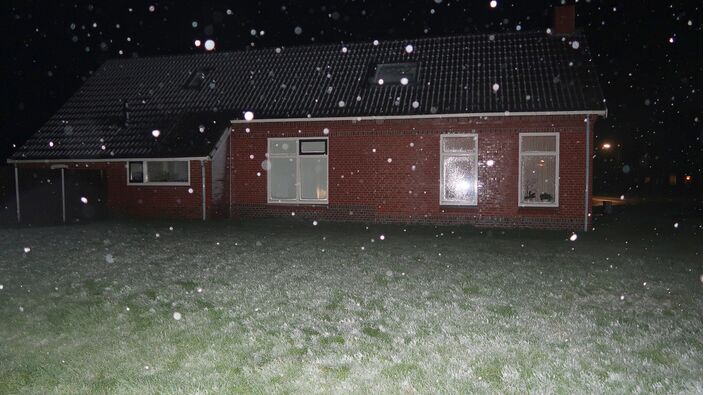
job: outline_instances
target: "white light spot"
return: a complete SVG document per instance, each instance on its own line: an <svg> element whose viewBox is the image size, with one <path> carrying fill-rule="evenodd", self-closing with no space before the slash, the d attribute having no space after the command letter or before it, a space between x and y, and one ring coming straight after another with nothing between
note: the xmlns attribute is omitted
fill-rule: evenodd
<svg viewBox="0 0 704 395"><path fill-rule="evenodd" d="M345 107L346 103L343 101L339 101L338 103L338 107L342 108Z"/></svg>
<svg viewBox="0 0 704 395"><path fill-rule="evenodd" d="M622 194L620 197L620 201L621 199L623 201L625 198L624 194L623 196Z"/></svg>
<svg viewBox="0 0 704 395"><path fill-rule="evenodd" d="M669 43L674 43L674 37L670 37L668 40Z"/></svg>
<svg viewBox="0 0 704 395"><path fill-rule="evenodd" d="M255 29L251 29L250 31L250 35L252 36L256 36L257 32Z"/></svg>
<svg viewBox="0 0 704 395"><path fill-rule="evenodd" d="M197 293L202 293L203 291L203 289L201 288L197 288Z"/></svg>
<svg viewBox="0 0 704 395"><path fill-rule="evenodd" d="M500 87L498 83L494 83L492 86L492 90L495 92L497 92L498 91Z"/></svg>
<svg viewBox="0 0 704 395"><path fill-rule="evenodd" d="M54 147L54 142L53 141L49 141L49 147Z"/></svg>
<svg viewBox="0 0 704 395"><path fill-rule="evenodd" d="M1 291L4 287L4 285L2 284L0 284L0 289Z"/></svg>
<svg viewBox="0 0 704 395"><path fill-rule="evenodd" d="M413 101L412 106L415 110L416 109L419 107L420 103L417 101Z"/></svg>
<svg viewBox="0 0 704 395"><path fill-rule="evenodd" d="M207 51L211 51L215 49L215 43L214 41L209 39L210 40L206 40L204 44L204 47Z"/></svg>
<svg viewBox="0 0 704 395"><path fill-rule="evenodd" d="M376 153L376 149L374 147L372 150L373 153Z"/></svg>
<svg viewBox="0 0 704 395"><path fill-rule="evenodd" d="M24 247L23 251L25 252L23 253L28 253L32 250L31 249L30 247Z"/></svg>
<svg viewBox="0 0 704 395"><path fill-rule="evenodd" d="M244 119L248 121L250 121L254 119L254 113L250 111L246 111L244 114Z"/></svg>
<svg viewBox="0 0 704 395"><path fill-rule="evenodd" d="M624 300L625 299L625 295L621 295L620 298L620 300Z"/></svg>
<svg viewBox="0 0 704 395"><path fill-rule="evenodd" d="M178 321L182 319L182 314L179 312L174 312L173 314L173 318Z"/></svg>
<svg viewBox="0 0 704 395"><path fill-rule="evenodd" d="M148 8L150 12L154 12L156 8L154 5L150 5Z"/></svg>
<svg viewBox="0 0 704 395"><path fill-rule="evenodd" d="M346 47L342 47L341 51L343 52L341 53L346 53L348 52L348 48Z"/></svg>
<svg viewBox="0 0 704 395"><path fill-rule="evenodd" d="M390 158L387 158L387 162L390 163L392 163L392 158L388 157Z"/></svg>
<svg viewBox="0 0 704 395"><path fill-rule="evenodd" d="M189 194L193 194L194 192L193 188L188 188L188 190L187 190Z"/></svg>
<svg viewBox="0 0 704 395"><path fill-rule="evenodd" d="M383 79L379 79L378 82L379 85L383 85L384 84L384 80Z"/></svg>
<svg viewBox="0 0 704 395"><path fill-rule="evenodd" d="M202 44L201 40L196 39L194 42L195 47L200 47Z"/></svg>
<svg viewBox="0 0 704 395"><path fill-rule="evenodd" d="M318 224L318 222L314 220L313 222L313 226L317 226Z"/></svg>
<svg viewBox="0 0 704 395"><path fill-rule="evenodd" d="M405 84L406 86L409 82L408 78L404 77L403 76L400 80L401 84L405 86Z"/></svg>
<svg viewBox="0 0 704 395"><path fill-rule="evenodd" d="M88 203L88 199L85 197L81 197L80 200L83 204L87 204Z"/></svg>
<svg viewBox="0 0 704 395"><path fill-rule="evenodd" d="M291 212L291 216L295 216L297 214L295 212Z"/></svg>
<svg viewBox="0 0 704 395"><path fill-rule="evenodd" d="M574 50L575 48L575 50L579 48L580 44L577 40L573 41L571 45Z"/></svg>
<svg viewBox="0 0 704 395"><path fill-rule="evenodd" d="M130 308L128 307L126 307L126 311L130 311Z"/></svg>
<svg viewBox="0 0 704 395"><path fill-rule="evenodd" d="M259 178L261 176L261 172L257 172L256 174Z"/></svg>
<svg viewBox="0 0 704 395"><path fill-rule="evenodd" d="M674 222L674 228L678 228L679 226L680 225L676 222L675 224Z"/></svg>
<svg viewBox="0 0 704 395"><path fill-rule="evenodd" d="M496 0L492 0L491 2L490 0L489 6L490 4L490 8L496 8L497 6L497 2Z"/></svg>
<svg viewBox="0 0 704 395"><path fill-rule="evenodd" d="M405 46L405 52L409 54L413 52L414 48L413 45L409 44Z"/></svg>
<svg viewBox="0 0 704 395"><path fill-rule="evenodd" d="M522 27L521 25L517 25L515 29L517 30L515 31L521 31Z"/></svg>
<svg viewBox="0 0 704 395"><path fill-rule="evenodd" d="M303 31L303 30L300 26L296 26L294 29L294 33L297 35L301 35Z"/></svg>
<svg viewBox="0 0 704 395"><path fill-rule="evenodd" d="M254 159L254 155L252 154L250 154L249 157L250 159Z"/></svg>
<svg viewBox="0 0 704 395"><path fill-rule="evenodd" d="M412 171L415 171L416 169L416 165L412 165L411 168Z"/></svg>
<svg viewBox="0 0 704 395"><path fill-rule="evenodd" d="M155 236L156 238L160 238L160 233L156 233Z"/></svg>
<svg viewBox="0 0 704 395"><path fill-rule="evenodd" d="M385 234L384 236L383 234L379 236L379 240L383 240L381 241L385 240Z"/></svg>
<svg viewBox="0 0 704 395"><path fill-rule="evenodd" d="M154 130L153 129L151 133L154 138L158 138L160 135L160 131L157 129Z"/></svg>
<svg viewBox="0 0 704 395"><path fill-rule="evenodd" d="M323 130L323 134L326 135L328 135L330 131L329 128L324 128Z"/></svg>
<svg viewBox="0 0 704 395"><path fill-rule="evenodd" d="M378 46L379 45L379 41L378 40L374 40L373 43L374 46Z"/></svg>
<svg viewBox="0 0 704 395"><path fill-rule="evenodd" d="M495 161L491 159L489 160L487 160L486 163L487 166L492 167L495 163Z"/></svg>
<svg viewBox="0 0 704 395"><path fill-rule="evenodd" d="M569 239L571 241L576 241L578 237L576 233L572 233L572 234Z"/></svg>

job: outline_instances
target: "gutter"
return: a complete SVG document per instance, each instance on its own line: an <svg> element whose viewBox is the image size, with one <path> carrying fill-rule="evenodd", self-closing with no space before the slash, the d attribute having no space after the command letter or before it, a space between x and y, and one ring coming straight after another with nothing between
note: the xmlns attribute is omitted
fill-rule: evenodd
<svg viewBox="0 0 704 395"><path fill-rule="evenodd" d="M211 156L204 156L202 157L185 157L163 158L122 158L100 159L72 159L68 158L60 159L31 159L25 160L11 159L7 159L7 164L20 163L41 163L45 164L74 162L81 163L105 163L118 162L141 161L163 161L192 160L210 160Z"/></svg>
<svg viewBox="0 0 704 395"><path fill-rule="evenodd" d="M333 121L352 121L375 120L402 120L425 119L456 118L500 117L537 116L581 115L594 115L607 117L608 113L606 109L601 111L594 110L572 111L555 111L533 112L504 112L470 113L436 114L408 115L370 116L342 117L299 118L281 118L244 120L239 119L231 120L232 124L249 123L270 123L293 122L310 122Z"/></svg>

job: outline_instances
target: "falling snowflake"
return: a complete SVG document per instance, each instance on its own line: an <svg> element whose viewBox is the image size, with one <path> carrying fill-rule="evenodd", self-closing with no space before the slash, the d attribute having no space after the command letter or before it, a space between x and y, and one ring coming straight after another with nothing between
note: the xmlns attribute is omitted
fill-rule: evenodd
<svg viewBox="0 0 704 395"><path fill-rule="evenodd" d="M105 258L106 263L110 264L114 263L114 258L112 254L107 254L106 253Z"/></svg>
<svg viewBox="0 0 704 395"><path fill-rule="evenodd" d="M403 76L400 80L401 84L403 85L407 85L409 82L408 78L404 77Z"/></svg>
<svg viewBox="0 0 704 395"><path fill-rule="evenodd" d="M30 247L24 247L23 251L25 252L23 253L28 253L32 250L31 249Z"/></svg>
<svg viewBox="0 0 704 395"><path fill-rule="evenodd" d="M489 6L490 4L490 8L496 8L497 6L497 2L496 0L492 0L491 2L490 0Z"/></svg>
<svg viewBox="0 0 704 395"><path fill-rule="evenodd" d="M387 158L387 162L390 163L392 163L392 158L388 157L390 158Z"/></svg>
<svg viewBox="0 0 704 395"><path fill-rule="evenodd" d="M495 161L491 159L486 161L486 165L490 167L494 165L495 163Z"/></svg>
<svg viewBox="0 0 704 395"><path fill-rule="evenodd" d="M188 188L188 190L187 190L189 194L193 194L194 191L193 188Z"/></svg>
<svg viewBox="0 0 704 395"><path fill-rule="evenodd" d="M492 86L492 90L495 92L498 92L499 88L500 88L498 83L494 83Z"/></svg>
<svg viewBox="0 0 704 395"><path fill-rule="evenodd" d="M338 103L338 107L342 108L346 106L344 105L346 105L344 101L339 101Z"/></svg>
<svg viewBox="0 0 704 395"><path fill-rule="evenodd" d="M579 41L572 41L572 45L571 43L572 48L576 50L577 49L578 49L580 45Z"/></svg>
<svg viewBox="0 0 704 395"><path fill-rule="evenodd" d="M85 197L81 197L80 200L83 204L87 204L88 203L88 199Z"/></svg>
<svg viewBox="0 0 704 395"><path fill-rule="evenodd" d="M572 234L569 239L571 241L576 241L578 237L576 233L572 233Z"/></svg>
<svg viewBox="0 0 704 395"><path fill-rule="evenodd" d="M160 135L160 131L157 129L154 130L153 129L151 133L154 138L158 138Z"/></svg>
<svg viewBox="0 0 704 395"><path fill-rule="evenodd" d="M412 103L412 107L415 109L417 109L419 107L420 103L417 101L413 101Z"/></svg>
<svg viewBox="0 0 704 395"><path fill-rule="evenodd" d="M250 121L254 119L254 113L251 111L246 111L244 114L244 119L248 121Z"/></svg>
<svg viewBox="0 0 704 395"><path fill-rule="evenodd" d="M197 39L194 42L195 47L200 47L202 44L201 40Z"/></svg>
<svg viewBox="0 0 704 395"><path fill-rule="evenodd" d="M379 236L379 239L383 241L384 239L385 241L385 234L384 236L383 234Z"/></svg>
<svg viewBox="0 0 704 395"><path fill-rule="evenodd" d="M296 26L294 29L294 33L297 35L301 35L303 31L303 30L300 26Z"/></svg>
<svg viewBox="0 0 704 395"><path fill-rule="evenodd" d="M179 312L174 312L173 314L173 318L178 321L182 319L182 314Z"/></svg>
<svg viewBox="0 0 704 395"><path fill-rule="evenodd" d="M329 128L324 128L323 130L323 134L326 135L328 135L330 131Z"/></svg>
<svg viewBox="0 0 704 395"><path fill-rule="evenodd" d="M313 226L317 226L318 224L318 222L314 220L313 222Z"/></svg>
<svg viewBox="0 0 704 395"><path fill-rule="evenodd" d="M414 48L413 45L409 44L405 46L405 52L409 54L413 52Z"/></svg>

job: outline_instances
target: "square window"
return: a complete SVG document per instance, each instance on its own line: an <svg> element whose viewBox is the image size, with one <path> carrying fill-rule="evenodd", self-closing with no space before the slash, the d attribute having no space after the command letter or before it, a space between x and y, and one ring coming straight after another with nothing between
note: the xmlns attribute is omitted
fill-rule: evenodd
<svg viewBox="0 0 704 395"><path fill-rule="evenodd" d="M140 183L144 182L144 165L142 161L136 162L129 162L129 183Z"/></svg>
<svg viewBox="0 0 704 395"><path fill-rule="evenodd" d="M268 202L273 203L303 204L308 203L327 203L328 195L328 139L270 138L268 142L269 151L268 190Z"/></svg>

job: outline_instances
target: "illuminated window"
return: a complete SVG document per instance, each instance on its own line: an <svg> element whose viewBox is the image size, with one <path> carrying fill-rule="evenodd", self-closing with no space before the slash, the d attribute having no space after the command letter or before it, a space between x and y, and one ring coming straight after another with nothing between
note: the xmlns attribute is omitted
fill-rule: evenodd
<svg viewBox="0 0 704 395"><path fill-rule="evenodd" d="M558 207L559 181L559 133L520 133L519 138L519 206L533 206Z"/></svg>
<svg viewBox="0 0 704 395"><path fill-rule="evenodd" d="M440 136L440 205L477 205L477 200L477 134L448 134Z"/></svg>
<svg viewBox="0 0 704 395"><path fill-rule="evenodd" d="M268 199L269 203L309 204L327 203L328 195L328 139L270 138L268 142L269 167L268 176Z"/></svg>

